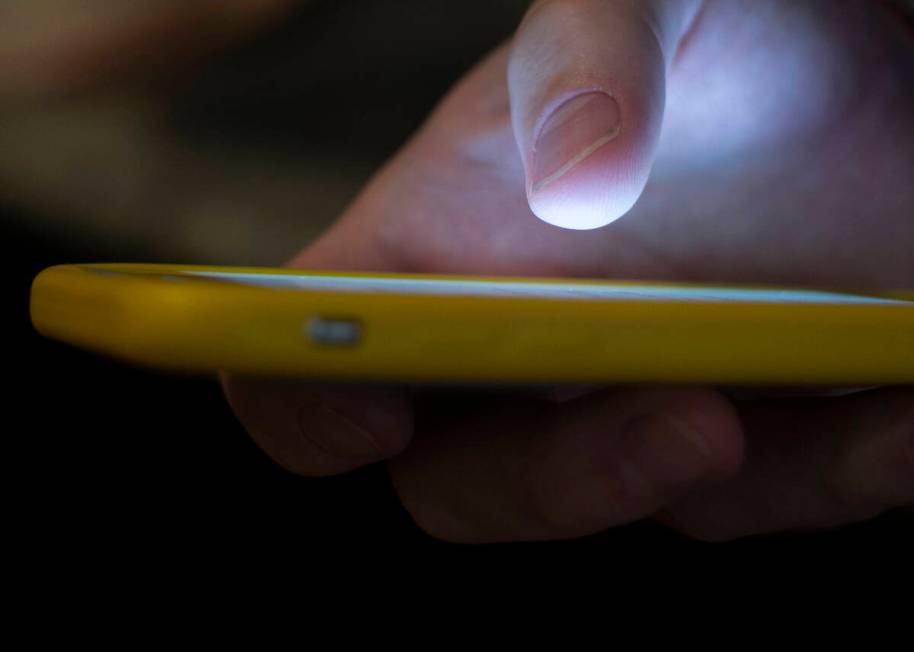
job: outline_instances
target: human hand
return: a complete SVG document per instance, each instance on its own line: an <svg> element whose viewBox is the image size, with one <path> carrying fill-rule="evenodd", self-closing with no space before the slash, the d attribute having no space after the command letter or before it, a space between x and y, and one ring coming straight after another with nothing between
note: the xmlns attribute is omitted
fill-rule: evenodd
<svg viewBox="0 0 914 652"><path fill-rule="evenodd" d="M332 228L290 263L297 268L810 284L841 287L914 287L914 52L909 35L876 3L546 0L534 4L512 43L495 51L452 91L421 130L373 180ZM717 390L702 388L609 388L570 398L521 395L474 400L456 394L443 404L404 390L348 390L230 378L226 394L243 423L266 452L288 469L308 475L336 474L374 461L389 460L394 486L418 525L434 536L454 541L477 542L577 537L651 515L698 539L720 540L773 531L826 527L867 518L888 508L914 502L914 391L900 387L847 396L732 402Z"/></svg>

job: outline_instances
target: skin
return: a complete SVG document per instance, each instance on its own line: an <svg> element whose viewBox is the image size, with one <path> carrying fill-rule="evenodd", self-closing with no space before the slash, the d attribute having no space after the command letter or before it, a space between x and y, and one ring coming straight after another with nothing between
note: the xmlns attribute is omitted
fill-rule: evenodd
<svg viewBox="0 0 914 652"><path fill-rule="evenodd" d="M514 39L488 56L454 88L414 138L378 173L334 226L289 263L300 268L807 284L839 287L914 287L914 49L902 25L875 2L636 2L589 0L554 0L535 3ZM466 543L576 537L651 516L690 536L722 541L762 533L828 527L865 519L893 507L914 503L914 389L886 388L840 397L799 397L735 402L714 388L622 387L555 395L481 395L304 386L225 378L226 393L238 416L265 451L290 470L312 476L337 473L387 459L394 485L417 524L433 536ZM611 94L619 106L622 131L538 197L535 188L537 136L550 115L568 99L595 89ZM587 231L559 228L569 210L596 216L609 226Z"/></svg>

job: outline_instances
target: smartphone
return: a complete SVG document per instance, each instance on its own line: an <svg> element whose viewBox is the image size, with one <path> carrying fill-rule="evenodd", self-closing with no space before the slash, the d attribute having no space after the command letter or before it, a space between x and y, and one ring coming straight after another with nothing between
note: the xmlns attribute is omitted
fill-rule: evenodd
<svg viewBox="0 0 914 652"><path fill-rule="evenodd" d="M870 385L914 383L914 290L838 292L827 289L566 279L503 278L134 264L57 265L40 273L33 282L30 307L33 326L45 336L129 362L169 371L214 372L321 380L468 383L693 383L727 385Z"/></svg>

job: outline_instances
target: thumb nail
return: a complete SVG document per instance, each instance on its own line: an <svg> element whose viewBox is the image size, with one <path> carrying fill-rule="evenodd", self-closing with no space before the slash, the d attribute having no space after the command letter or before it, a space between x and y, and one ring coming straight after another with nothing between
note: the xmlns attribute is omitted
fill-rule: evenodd
<svg viewBox="0 0 914 652"><path fill-rule="evenodd" d="M614 98L602 92L590 92L575 97L561 105L548 119L538 137L534 148L531 181L533 194L540 191L572 172L576 167L617 136L621 126L619 105Z"/></svg>

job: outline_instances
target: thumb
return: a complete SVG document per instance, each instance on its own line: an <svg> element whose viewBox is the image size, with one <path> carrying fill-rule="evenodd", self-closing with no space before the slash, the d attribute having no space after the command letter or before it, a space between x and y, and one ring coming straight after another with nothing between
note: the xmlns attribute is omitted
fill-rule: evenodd
<svg viewBox="0 0 914 652"><path fill-rule="evenodd" d="M658 0L540 0L531 7L514 40L508 71L513 127L526 172L527 194L532 211L545 222L570 229L592 229L608 224L629 211L643 191L652 165L663 119L666 69L681 39L697 15L700 0L677 2Z"/></svg>

